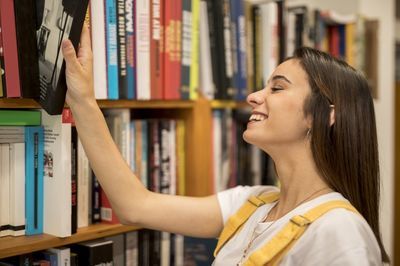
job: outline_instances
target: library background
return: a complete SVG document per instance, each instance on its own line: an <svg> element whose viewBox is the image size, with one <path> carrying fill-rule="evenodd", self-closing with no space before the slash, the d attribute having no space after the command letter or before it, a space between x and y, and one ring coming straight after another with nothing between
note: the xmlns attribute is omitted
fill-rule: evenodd
<svg viewBox="0 0 400 266"><path fill-rule="evenodd" d="M396 27L396 18L400 19L399 4L393 0L374 1L370 0L281 0L93 0L89 2L85 22L90 26L94 58L94 83L95 93L115 142L132 170L149 189L162 193L196 196L205 196L238 185L275 184L276 180L270 159L259 150L245 143L241 136L249 116L249 109L244 100L250 92L260 89L274 68L298 46L312 46L345 60L365 73L372 88L377 118L382 186L381 228L385 245L394 264L400 264L400 230L394 226L400 221L399 196L394 193L400 186L400 153L400 121L396 114L400 113L400 27ZM216 240L192 238L121 225L113 212L92 171L74 126L73 117L66 105L61 115L48 115L29 92L39 89L26 87L27 80L22 77L27 65L26 48L33 49L38 63L56 69L50 62L57 62L57 53L48 43L59 41L68 25L65 1L42 1L43 19L34 30L38 42L31 44L23 43L27 28L21 27L21 14L32 13L18 0L0 0L0 61L2 70L0 86L0 264L5 265L91 265L110 263L117 265L210 265ZM39 75L40 86L51 84L45 76Z"/></svg>

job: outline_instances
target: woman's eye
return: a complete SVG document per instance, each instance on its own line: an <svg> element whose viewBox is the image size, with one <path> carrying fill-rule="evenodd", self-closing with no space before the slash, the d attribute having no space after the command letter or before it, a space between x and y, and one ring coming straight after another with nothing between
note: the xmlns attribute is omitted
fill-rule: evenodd
<svg viewBox="0 0 400 266"><path fill-rule="evenodd" d="M283 88L279 87L271 87L271 91L274 92L281 90L283 90Z"/></svg>

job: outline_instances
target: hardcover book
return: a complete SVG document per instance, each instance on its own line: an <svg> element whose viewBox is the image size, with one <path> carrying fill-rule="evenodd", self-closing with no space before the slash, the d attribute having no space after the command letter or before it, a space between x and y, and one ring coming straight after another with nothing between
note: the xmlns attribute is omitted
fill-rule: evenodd
<svg viewBox="0 0 400 266"><path fill-rule="evenodd" d="M37 32L37 44L39 68L40 93L39 102L46 111L52 115L57 114L61 114L64 106L65 97L67 89L65 75L65 64L61 49L62 41L69 38L77 51L81 32L88 4L88 0L42 0L36 2L38 28Z"/></svg>

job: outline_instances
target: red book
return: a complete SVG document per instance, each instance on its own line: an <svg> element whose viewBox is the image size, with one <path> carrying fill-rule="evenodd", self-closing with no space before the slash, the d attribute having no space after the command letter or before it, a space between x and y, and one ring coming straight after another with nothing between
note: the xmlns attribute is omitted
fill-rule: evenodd
<svg viewBox="0 0 400 266"><path fill-rule="evenodd" d="M178 51L178 35L177 31L182 32L178 24L177 1L173 0L165 0L165 45L164 78L165 82L164 87L164 99L170 100L175 99L179 99L180 97L180 55L177 51ZM180 8L180 12L183 10ZM181 36L179 36L180 41Z"/></svg>
<svg viewBox="0 0 400 266"><path fill-rule="evenodd" d="M112 210L111 205L105 193L102 188L100 191L100 196L101 216L101 220L104 222L112 224L117 224L120 222L119 221L114 211Z"/></svg>
<svg viewBox="0 0 400 266"><path fill-rule="evenodd" d="M338 26L334 25L328 27L329 41L329 53L333 56L337 58L339 58L340 54L340 36Z"/></svg>
<svg viewBox="0 0 400 266"><path fill-rule="evenodd" d="M163 19L163 1L151 0L151 9L150 13L151 21L150 25L151 29L150 48L150 63L151 85L151 99L162 99L163 95L163 56L162 56L164 48L163 45L163 30L164 26Z"/></svg>
<svg viewBox="0 0 400 266"><path fill-rule="evenodd" d="M15 24L14 1L8 0L0 0L0 16L2 28L3 50L4 56L6 88L6 93L8 98L21 97L20 83L19 70L17 49L16 30Z"/></svg>

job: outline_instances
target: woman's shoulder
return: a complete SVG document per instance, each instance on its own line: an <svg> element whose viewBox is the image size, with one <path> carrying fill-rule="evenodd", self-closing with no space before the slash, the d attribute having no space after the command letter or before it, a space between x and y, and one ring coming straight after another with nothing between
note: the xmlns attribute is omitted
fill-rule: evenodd
<svg viewBox="0 0 400 266"><path fill-rule="evenodd" d="M273 192L279 191L278 187L272 186L236 186L236 187L225 190L218 193L217 192L217 196L224 222L241 207L250 196L256 196L266 194Z"/></svg>
<svg viewBox="0 0 400 266"><path fill-rule="evenodd" d="M313 261L319 259L321 263L336 262L340 256L341 261L352 260L357 257L359 259L368 261L368 265L375 265L374 263L370 264L370 262L380 262L381 257L378 243L370 227L364 218L360 214L341 208L337 208L328 212L312 223L298 242L293 248L292 252L292 256L298 255L306 262L308 257Z"/></svg>

